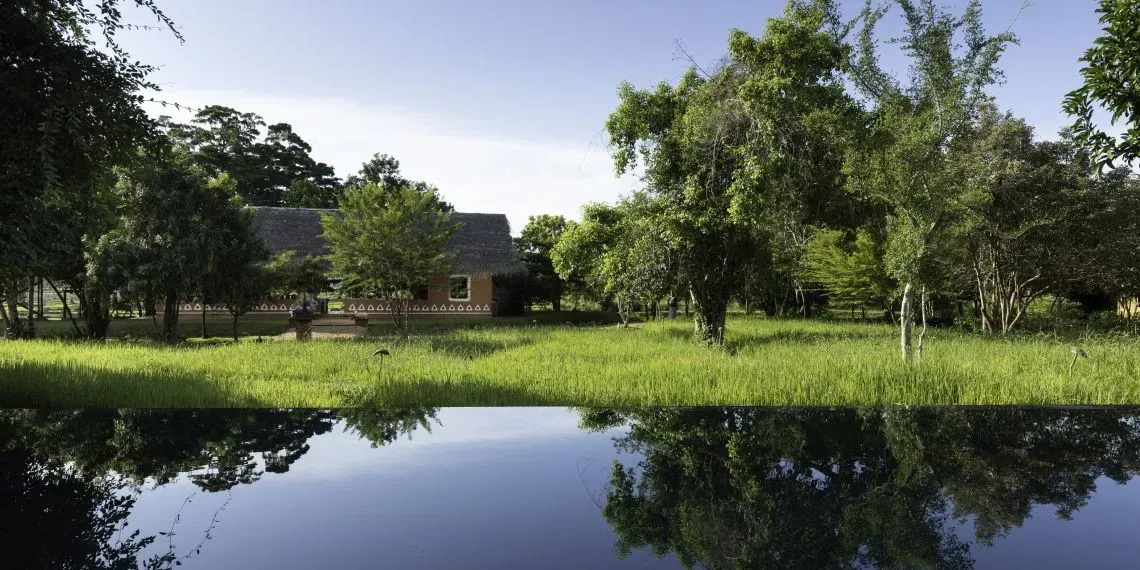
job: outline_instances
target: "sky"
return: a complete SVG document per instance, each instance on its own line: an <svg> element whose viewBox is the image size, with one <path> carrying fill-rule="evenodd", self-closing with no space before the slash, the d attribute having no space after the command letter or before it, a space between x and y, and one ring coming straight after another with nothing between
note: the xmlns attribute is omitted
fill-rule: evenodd
<svg viewBox="0 0 1140 570"><path fill-rule="evenodd" d="M783 0L470 0L159 0L158 5L176 22L186 41L180 44L169 32L141 30L124 32L122 43L138 60L161 67L151 78L161 86L160 99L193 107L217 104L261 115L267 123L287 122L312 146L314 159L331 164L342 178L354 172L375 152L396 156L406 177L433 183L459 211L505 213L516 236L530 215L549 213L579 218L581 204L592 201L611 202L639 186L633 177L616 178L606 145L604 122L617 103L617 85L625 79L642 88L677 79L688 65L676 48L677 41L701 64L713 63L725 53L728 30L737 27L759 36L767 19L781 14ZM1059 109L1064 94L1080 84L1078 59L1099 33L1094 0L1035 0L1022 11L1023 0L983 0L984 18L990 34L1010 29L1021 39L1001 59L1007 82L993 89L999 106L1027 119L1041 138L1052 138L1068 120ZM130 23L152 24L154 18L139 9L125 13ZM901 22L897 8L884 21L884 36L898 30ZM890 53L882 63L904 75L906 60ZM149 112L188 119L177 111L150 103ZM844 15L852 15L863 5L861 0L845 0ZM942 4L960 8L965 2L948 0Z"/></svg>

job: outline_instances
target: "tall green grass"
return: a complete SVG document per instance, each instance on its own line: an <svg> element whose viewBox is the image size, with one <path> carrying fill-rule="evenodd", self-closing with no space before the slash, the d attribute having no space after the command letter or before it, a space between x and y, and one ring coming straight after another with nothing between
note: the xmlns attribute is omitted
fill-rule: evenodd
<svg viewBox="0 0 1140 570"><path fill-rule="evenodd" d="M173 347L116 341L100 344L54 340L0 342L0 406L169 407L255 406L331 407L372 403L387 405L553 405L566 406L755 405L1140 404L1140 339L1124 336L1085 337L1078 342L1090 354L1069 373L1071 343L1044 336L1004 339L936 329L926 336L926 355L908 366L898 358L896 332L892 326L738 318L729 323L726 349L709 349L692 344L690 323L652 323L640 328L559 326L481 325L459 329L434 329L404 339L385 332L358 341L252 342ZM391 351L383 364L371 354L381 347Z"/></svg>

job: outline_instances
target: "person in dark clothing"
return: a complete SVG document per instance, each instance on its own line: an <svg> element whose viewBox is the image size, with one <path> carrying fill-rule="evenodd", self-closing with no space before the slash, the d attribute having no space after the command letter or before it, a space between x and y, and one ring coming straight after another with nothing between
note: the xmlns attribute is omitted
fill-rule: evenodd
<svg viewBox="0 0 1140 570"><path fill-rule="evenodd" d="M668 308L668 319L675 319L677 312L678 298L675 296L671 296L669 299L667 304Z"/></svg>

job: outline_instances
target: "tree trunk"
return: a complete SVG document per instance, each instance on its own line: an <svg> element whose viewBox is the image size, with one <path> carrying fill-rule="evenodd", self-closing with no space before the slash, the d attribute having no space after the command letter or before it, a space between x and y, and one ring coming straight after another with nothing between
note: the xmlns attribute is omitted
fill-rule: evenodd
<svg viewBox="0 0 1140 570"><path fill-rule="evenodd" d="M208 307L204 299L201 306L201 337L205 339L209 338L207 331L207 321L206 317L207 313L206 307Z"/></svg>
<svg viewBox="0 0 1140 570"><path fill-rule="evenodd" d="M87 338L95 340L105 340L108 334L111 318L108 299L91 298L89 291L85 291L80 297L80 311L85 322Z"/></svg>
<svg viewBox="0 0 1140 570"><path fill-rule="evenodd" d="M552 303L552 308L554 312L561 312L562 285L560 280L556 280L552 297L551 301Z"/></svg>
<svg viewBox="0 0 1140 570"><path fill-rule="evenodd" d="M911 303L912 299L912 284L908 281L905 285L901 305L900 313L901 333L900 344L902 357L904 361L910 361L912 354L912 323L913 319Z"/></svg>
<svg viewBox="0 0 1140 570"><path fill-rule="evenodd" d="M924 337L927 331L926 309L927 305L926 289L924 285L921 290L920 301L920 311L922 328L918 338L916 350L916 356L921 359L924 346Z"/></svg>
<svg viewBox="0 0 1140 570"><path fill-rule="evenodd" d="M3 329L4 333L1 337L7 337L7 332L9 328L9 319L7 310L6 310L3 302L0 302L0 320L3 324Z"/></svg>
<svg viewBox="0 0 1140 570"><path fill-rule="evenodd" d="M724 295L706 294L699 298L697 293L691 289L690 294L692 299L695 318L694 324L696 337L703 344L719 345L723 343L723 338L726 314L727 301Z"/></svg>
<svg viewBox="0 0 1140 570"><path fill-rule="evenodd" d="M9 338L19 338L22 334L22 326L18 309L18 289L15 284L5 294L8 309L6 322L5 335Z"/></svg>
<svg viewBox="0 0 1140 570"><path fill-rule="evenodd" d="M233 314L232 329L233 339L236 343L238 340L238 319L240 315L236 314Z"/></svg>
<svg viewBox="0 0 1140 570"><path fill-rule="evenodd" d="M81 336L82 332L77 322L77 320L74 314L71 310L67 302L66 295L62 294L58 288L54 284L51 280L45 279L51 289L62 302L64 318L70 318L75 332L77 336ZM105 330L104 335L102 338L105 338Z"/></svg>
<svg viewBox="0 0 1140 570"><path fill-rule="evenodd" d="M36 334L35 325L36 318L35 317L35 304L36 283L35 278L30 278L29 281L28 297L27 310L28 308L26 338L35 338Z"/></svg>
<svg viewBox="0 0 1140 570"><path fill-rule="evenodd" d="M170 344L176 344L179 340L178 329L180 294L176 291L167 291L164 310L163 339Z"/></svg>

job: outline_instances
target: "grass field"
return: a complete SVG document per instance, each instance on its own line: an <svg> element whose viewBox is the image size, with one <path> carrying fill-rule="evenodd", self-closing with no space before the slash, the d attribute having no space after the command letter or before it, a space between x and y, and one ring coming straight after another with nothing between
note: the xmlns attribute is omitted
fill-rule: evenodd
<svg viewBox="0 0 1140 570"><path fill-rule="evenodd" d="M1069 373L1071 342L1038 335L1001 340L939 329L928 333L923 361L906 366L897 356L896 331L891 326L739 317L729 321L726 350L705 349L690 342L691 324L681 320L626 329L608 325L526 325L524 319L469 324L462 328L442 323L427 325L406 340L380 325L362 340L293 342L188 343L174 348L141 341L110 341L104 344L56 340L0 341L0 406L163 407L261 406L278 407L335 407L371 403L385 405L576 405L588 406L707 405L1140 404L1140 338L1124 336L1085 337L1078 342L1090 354ZM391 351L381 367L373 352L381 347Z"/></svg>

